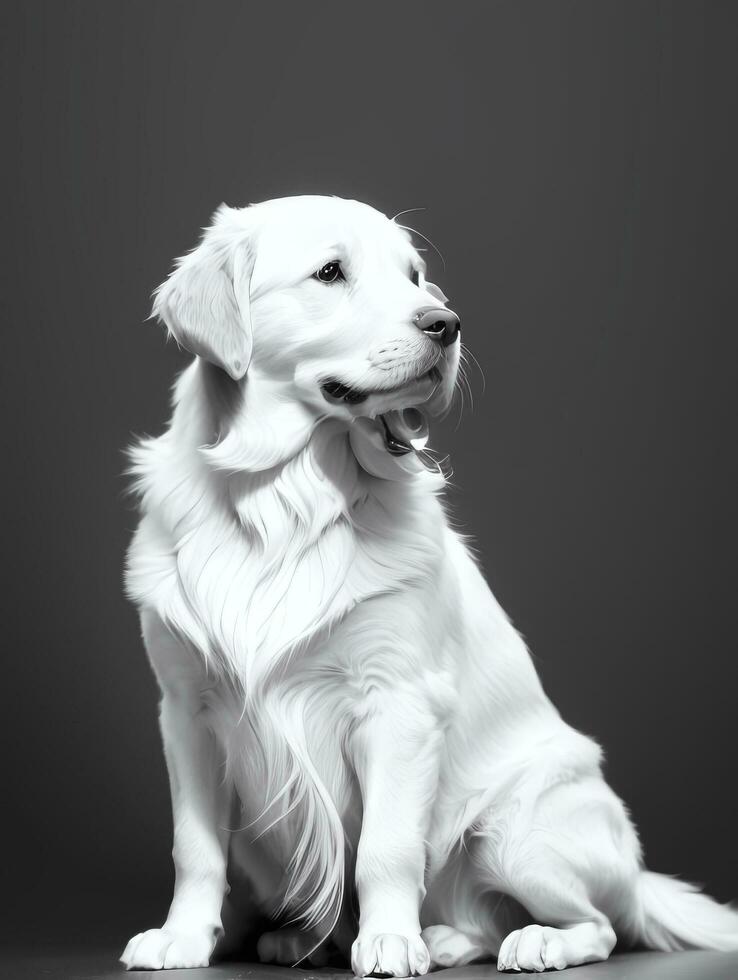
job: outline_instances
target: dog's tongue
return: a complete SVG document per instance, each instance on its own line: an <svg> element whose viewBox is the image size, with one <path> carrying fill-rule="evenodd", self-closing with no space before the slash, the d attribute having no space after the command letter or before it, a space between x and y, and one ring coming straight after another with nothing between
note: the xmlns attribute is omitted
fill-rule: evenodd
<svg viewBox="0 0 738 980"><path fill-rule="evenodd" d="M393 454L401 455L412 450L421 451L425 448L429 433L428 423L425 415L420 409L412 407L401 410L395 410L385 413L382 417L385 424L385 440L387 448Z"/></svg>

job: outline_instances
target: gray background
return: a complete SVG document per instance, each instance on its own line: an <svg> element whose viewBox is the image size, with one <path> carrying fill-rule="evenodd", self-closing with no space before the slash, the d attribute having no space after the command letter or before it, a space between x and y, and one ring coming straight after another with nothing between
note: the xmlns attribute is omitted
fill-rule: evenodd
<svg viewBox="0 0 738 980"><path fill-rule="evenodd" d="M389 213L424 206L410 221L445 253L446 268L429 252L430 269L462 316L465 338L487 375L473 374L474 408L446 422L434 442L454 455L454 519L476 537L492 587L532 646L547 689L569 721L606 746L610 781L633 809L651 867L701 881L721 900L736 896L735 445L736 281L736 5L718 3L199 3L5 2L2 15L3 131L3 379L5 583L3 702L5 871L15 936L69 937L83 945L91 927L117 950L132 931L163 920L171 883L168 791L156 723L156 692L139 639L136 617L121 595L122 558L137 517L124 495L122 450L134 433L162 431L173 376L187 361L146 318L150 293L222 200L237 205L282 195L316 191L360 198Z"/></svg>

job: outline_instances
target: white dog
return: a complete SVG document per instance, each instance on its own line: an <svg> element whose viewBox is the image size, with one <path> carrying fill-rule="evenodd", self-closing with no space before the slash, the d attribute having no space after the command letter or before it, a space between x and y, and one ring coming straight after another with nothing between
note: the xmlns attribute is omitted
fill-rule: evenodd
<svg viewBox="0 0 738 980"><path fill-rule="evenodd" d="M330 942L351 957L354 973L403 977L496 955L499 970L545 970L605 959L619 938L659 949L738 949L738 914L677 880L643 870L638 840L623 805L603 781L599 746L568 726L546 698L523 642L493 597L463 540L449 528L440 497L444 480L425 453L426 416L443 412L452 398L459 362L459 323L403 229L368 206L335 198L303 197L271 201L240 210L221 207L199 245L158 289L154 309L179 343L197 356L177 381L171 425L162 437L143 440L131 451L143 516L127 557L127 591L140 609L143 637L161 692L161 727L173 801L176 886L166 923L132 938L121 957L129 969L206 966L223 932L249 923L226 897L230 883L247 880L256 907L282 924L258 940L261 959L284 963L321 958Z"/></svg>

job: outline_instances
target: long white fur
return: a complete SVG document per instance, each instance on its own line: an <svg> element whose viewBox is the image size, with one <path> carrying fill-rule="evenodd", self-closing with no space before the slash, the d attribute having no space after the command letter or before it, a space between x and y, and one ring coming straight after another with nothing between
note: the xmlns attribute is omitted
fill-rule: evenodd
<svg viewBox="0 0 738 980"><path fill-rule="evenodd" d="M122 956L129 969L206 965L222 932L221 912L229 876L246 874L263 911L298 918L303 927L263 937L259 949L264 957L288 961L313 951L328 936L346 952L352 940L351 896L359 897L359 933L352 946L353 970L402 976L495 954L500 969L542 969L606 958L617 936L659 948L738 949L738 915L676 881L643 871L636 835L621 803L600 778L600 748L565 724L542 690L524 643L496 602L462 539L449 528L440 497L444 479L411 459L393 460L366 415L424 402L432 413L449 406L458 370L458 343L442 351L411 323L417 308L442 304L438 290L424 280L424 264L404 231L365 204L312 196L273 201L241 210L221 208L197 249L182 261L157 293L155 310L178 341L198 356L177 381L171 425L161 437L139 441L130 454L142 515L127 560L126 591L141 610L143 637L162 692L162 734L172 785L177 879L168 922L133 938ZM377 392L354 409L327 404L319 388L328 377ZM327 285L311 277L316 268L340 258L347 282ZM419 378L435 363L444 379L434 392ZM227 824L234 791L241 805L236 825Z"/></svg>

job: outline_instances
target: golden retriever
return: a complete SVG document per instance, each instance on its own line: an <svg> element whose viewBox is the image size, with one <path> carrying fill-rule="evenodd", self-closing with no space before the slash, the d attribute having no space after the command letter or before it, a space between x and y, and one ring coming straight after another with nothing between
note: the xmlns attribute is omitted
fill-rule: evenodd
<svg viewBox="0 0 738 980"><path fill-rule="evenodd" d="M129 969L206 966L225 932L247 928L250 912L231 906L228 881L247 881L253 906L276 923L257 943L262 960L322 962L331 943L349 957L355 973L403 977L495 956L499 969L539 971L606 959L618 938L660 949L738 949L738 915L685 883L644 870L636 834L622 803L602 779L600 747L565 723L545 695L523 641L500 608L462 538L449 527L441 497L445 480L426 449L428 419L448 409L460 359L460 324L404 229L372 208L352 200L310 196L274 200L242 209L220 208L197 249L181 260L157 293L153 310L179 344L197 356L176 382L172 422L161 437L142 440L130 451L142 516L127 558L126 586L140 613L144 643L161 690L161 727L173 801L175 891L165 924L131 938L121 958Z"/></svg>

